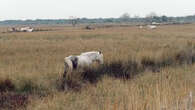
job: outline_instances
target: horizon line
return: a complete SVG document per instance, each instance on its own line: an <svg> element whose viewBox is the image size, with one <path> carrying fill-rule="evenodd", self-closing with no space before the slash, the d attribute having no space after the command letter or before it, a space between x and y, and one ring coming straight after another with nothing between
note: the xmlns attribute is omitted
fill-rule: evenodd
<svg viewBox="0 0 195 110"><path fill-rule="evenodd" d="M0 18L0 22L7 21L25 21L32 20L30 21L43 20L69 20L73 18L69 18L73 16L71 16L68 18L38 18L32 19L34 18L28 19L29 18L20 19L5 19L1 20ZM118 17L74 17L74 19L115 19L120 18L120 16ZM191 14L191 15L176 16L172 16L162 15L156 15L159 16L160 18L160 16L175 17L184 17L191 16L195 16L195 14ZM146 16L137 16L140 18L146 18ZM130 18L134 18L136 17L131 17L130 15Z"/></svg>

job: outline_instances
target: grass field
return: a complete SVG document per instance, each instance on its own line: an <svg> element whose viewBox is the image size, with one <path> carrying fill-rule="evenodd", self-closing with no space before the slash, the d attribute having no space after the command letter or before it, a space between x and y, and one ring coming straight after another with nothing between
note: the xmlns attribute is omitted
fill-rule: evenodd
<svg viewBox="0 0 195 110"><path fill-rule="evenodd" d="M195 42L195 24L190 24L188 25L173 25L161 26L154 30L146 29L140 29L137 27L122 27L100 28L93 30L86 30L79 27L64 27L60 26L40 27L40 28L53 30L51 31L46 31L27 33L20 32L18 33L0 33L0 110L18 109L37 110L94 110L171 110L190 109L189 98L190 91L195 95L195 65L193 64L195 61L195 50L194 46ZM64 91L59 89L60 81L63 74L64 65L63 58L73 54L79 54L86 51L91 51L93 50L101 50L104 55L104 60L106 64L111 65L120 62L123 67L128 70L133 64L128 64L122 62L132 61L136 63L138 72L134 71L125 74L133 74L132 78L113 77L107 73L98 73L103 74L96 83L84 82L79 90L74 90ZM118 66L112 66L110 69L119 70ZM5 31L6 27L1 27L0 32ZM117 71L113 74L121 74L121 71ZM97 74L97 71L93 73L91 74ZM195 103L193 102L193 108Z"/></svg>

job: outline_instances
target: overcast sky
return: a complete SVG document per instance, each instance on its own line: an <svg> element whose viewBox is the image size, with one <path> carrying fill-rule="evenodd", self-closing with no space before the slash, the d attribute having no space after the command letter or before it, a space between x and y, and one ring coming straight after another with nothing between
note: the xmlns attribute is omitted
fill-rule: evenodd
<svg viewBox="0 0 195 110"><path fill-rule="evenodd" d="M136 15L143 16L151 12L155 12L159 15L176 16L182 16L195 14L195 0L0 0L0 20L15 19L64 19L68 18L71 16L75 16L80 18L84 17L91 18L99 18L118 17L124 13L126 12L130 14L132 16Z"/></svg>

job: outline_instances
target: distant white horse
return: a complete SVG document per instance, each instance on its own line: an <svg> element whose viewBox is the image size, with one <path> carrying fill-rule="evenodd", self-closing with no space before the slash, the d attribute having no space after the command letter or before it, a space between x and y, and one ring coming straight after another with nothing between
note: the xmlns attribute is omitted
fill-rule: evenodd
<svg viewBox="0 0 195 110"><path fill-rule="evenodd" d="M103 56L102 52L98 51L93 51L89 52L81 53L80 55L76 56L74 56L72 55L64 58L64 74L69 73L71 73L73 69L74 70L81 69L88 67L95 62L98 62L99 64L103 64Z"/></svg>
<svg viewBox="0 0 195 110"><path fill-rule="evenodd" d="M141 25L140 24L139 29L143 29L143 26Z"/></svg>
<svg viewBox="0 0 195 110"><path fill-rule="evenodd" d="M34 29L31 27L24 27L19 30L22 32L33 32Z"/></svg>
<svg viewBox="0 0 195 110"><path fill-rule="evenodd" d="M150 29L156 29L158 27L155 25L148 25L147 27Z"/></svg>

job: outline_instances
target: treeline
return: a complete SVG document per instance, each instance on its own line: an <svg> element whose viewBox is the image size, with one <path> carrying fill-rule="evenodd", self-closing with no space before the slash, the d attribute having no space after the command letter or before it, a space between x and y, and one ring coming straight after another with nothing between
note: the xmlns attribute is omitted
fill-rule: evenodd
<svg viewBox="0 0 195 110"><path fill-rule="evenodd" d="M154 22L161 23L191 23L195 22L195 15L182 17L176 17L158 16L154 16L140 17L131 17L126 14L125 14L118 18L97 18L93 19L85 18L67 19L53 19L55 20L50 19L46 19L28 20L10 20L0 21L0 25L34 25L45 24L49 25L62 24L73 24L71 23L78 24L90 24L99 23L97 24L106 23L150 23Z"/></svg>

